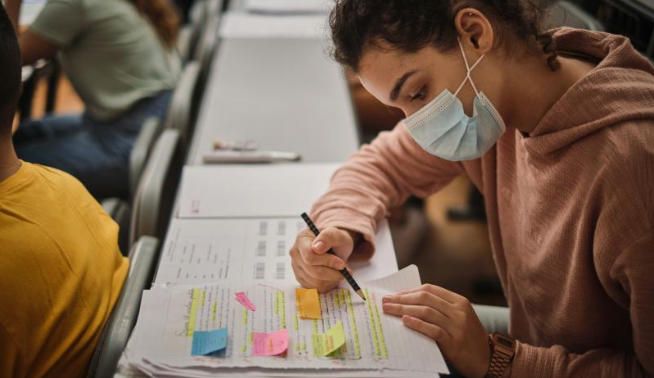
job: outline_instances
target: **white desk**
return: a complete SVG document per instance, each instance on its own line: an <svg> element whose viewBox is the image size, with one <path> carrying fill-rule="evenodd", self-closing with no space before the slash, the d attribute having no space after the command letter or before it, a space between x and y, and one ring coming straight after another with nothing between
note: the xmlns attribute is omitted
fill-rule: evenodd
<svg viewBox="0 0 654 378"><path fill-rule="evenodd" d="M342 162L358 148L358 134L348 88L341 68L328 57L326 44L319 40L305 39L248 39L222 39L214 60L201 107L189 156L188 164L202 164L202 156L211 150L213 141L216 137L226 140L253 140L263 149L270 150L293 151L301 154L303 162Z"/></svg>
<svg viewBox="0 0 654 378"><path fill-rule="evenodd" d="M216 137L226 140L253 140L263 149L296 151L301 154L304 162L342 162L358 149L359 138L349 92L342 68L328 57L326 42L318 39L252 39L221 39L212 64L186 164L191 165L202 165L202 155L210 150ZM362 281L386 275L397 271L397 262L393 253L376 253L370 261L353 263L352 268L356 277ZM117 373L117 377L139 377L140 373L127 370ZM170 227L179 224L174 211ZM172 236L170 231L161 245L168 243ZM235 1L231 9L238 9L239 1ZM388 232L388 228L382 228L381 233Z"/></svg>

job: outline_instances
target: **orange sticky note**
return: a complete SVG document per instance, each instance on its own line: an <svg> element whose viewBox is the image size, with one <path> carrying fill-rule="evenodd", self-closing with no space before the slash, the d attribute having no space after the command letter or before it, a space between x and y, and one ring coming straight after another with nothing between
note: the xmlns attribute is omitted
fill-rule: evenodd
<svg viewBox="0 0 654 378"><path fill-rule="evenodd" d="M271 356L280 355L286 352L288 348L288 329L283 329L278 331L269 333L259 332L253 332L253 356Z"/></svg>
<svg viewBox="0 0 654 378"><path fill-rule="evenodd" d="M298 314L300 318L305 319L321 319L321 312L320 301L318 291L314 289L296 288L296 305Z"/></svg>

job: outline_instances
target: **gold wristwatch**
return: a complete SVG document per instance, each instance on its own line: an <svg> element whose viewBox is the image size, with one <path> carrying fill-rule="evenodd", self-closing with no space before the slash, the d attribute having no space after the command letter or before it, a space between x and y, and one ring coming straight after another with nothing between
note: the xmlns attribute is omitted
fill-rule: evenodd
<svg viewBox="0 0 654 378"><path fill-rule="evenodd" d="M516 343L514 339L508 336L497 333L491 333L488 340L490 345L491 355L488 371L486 375L487 378L502 378L506 372L514 357L516 347Z"/></svg>

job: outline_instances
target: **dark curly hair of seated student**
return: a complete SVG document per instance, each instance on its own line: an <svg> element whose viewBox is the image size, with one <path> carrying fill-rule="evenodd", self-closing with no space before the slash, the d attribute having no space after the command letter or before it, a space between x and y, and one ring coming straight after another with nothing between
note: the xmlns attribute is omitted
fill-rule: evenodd
<svg viewBox="0 0 654 378"><path fill-rule="evenodd" d="M20 94L21 88L21 60L19 47L16 35L12 24L2 4L0 4L0 137L4 137L11 134L12 123Z"/></svg>
<svg viewBox="0 0 654 378"><path fill-rule="evenodd" d="M357 71L364 51L369 46L380 47L379 42L404 52L411 53L430 45L443 52L456 47L458 35L454 25L454 19L458 11L465 8L475 8L484 14L492 24L499 42L505 50L515 51L519 43L526 48L535 53L543 54L544 60L552 71L560 68L551 34L541 30L542 11L535 1L529 0L337 0L330 14L329 20L333 44L332 56L340 63Z"/></svg>

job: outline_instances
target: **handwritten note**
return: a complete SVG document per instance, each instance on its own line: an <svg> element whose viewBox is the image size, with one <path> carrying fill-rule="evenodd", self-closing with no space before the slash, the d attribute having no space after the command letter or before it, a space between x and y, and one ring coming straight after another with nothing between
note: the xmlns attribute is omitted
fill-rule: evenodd
<svg viewBox="0 0 654 378"><path fill-rule="evenodd" d="M284 354L288 348L288 329L283 329L278 331L269 333L257 332L253 332L253 355L258 356L274 356Z"/></svg>
<svg viewBox="0 0 654 378"><path fill-rule="evenodd" d="M247 296L245 292L236 292L235 295L236 300L242 305L249 310L254 312L256 309L255 305L253 304Z"/></svg>
<svg viewBox="0 0 654 378"><path fill-rule="evenodd" d="M227 327L208 331L195 331L193 334L191 355L195 356L206 356L225 349L227 345Z"/></svg>
<svg viewBox="0 0 654 378"><path fill-rule="evenodd" d="M300 318L305 319L321 319L321 312L320 301L318 291L314 289L296 288L296 305L298 314Z"/></svg>
<svg viewBox="0 0 654 378"><path fill-rule="evenodd" d="M314 334L313 337L314 353L318 356L328 356L340 349L345 343L345 337L343 325L341 321L339 321L323 334Z"/></svg>

